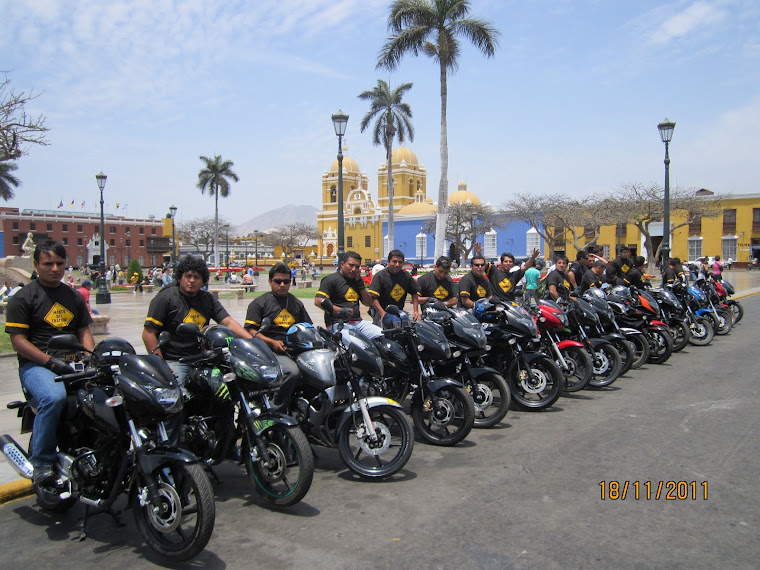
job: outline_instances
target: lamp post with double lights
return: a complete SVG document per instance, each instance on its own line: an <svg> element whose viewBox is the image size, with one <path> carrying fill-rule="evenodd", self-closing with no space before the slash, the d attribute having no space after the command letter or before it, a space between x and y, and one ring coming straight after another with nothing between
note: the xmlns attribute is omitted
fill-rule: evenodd
<svg viewBox="0 0 760 570"><path fill-rule="evenodd" d="M173 270L176 266L176 245L175 222L177 207L173 205L169 208L172 221L172 243L171 264Z"/></svg>
<svg viewBox="0 0 760 570"><path fill-rule="evenodd" d="M338 218L337 222L338 228L337 238L338 242L338 253L339 261L341 260L344 252L344 220L343 203L344 199L343 190L343 176L342 163L343 159L342 146L342 137L345 135L346 127L349 116L340 111L332 115L332 119L335 131L338 138L338 153L337 157L338 163Z"/></svg>
<svg viewBox="0 0 760 570"><path fill-rule="evenodd" d="M669 155L669 144L672 139L674 128L676 123L666 119L658 125L658 128L662 142L665 144L665 160L664 158L665 170L664 205L663 236L661 250L662 254L661 269L664 271L668 264L670 251L670 197L669 174L669 166L670 162Z"/></svg>
<svg viewBox="0 0 760 570"><path fill-rule="evenodd" d="M98 290L96 296L96 304L111 304L111 296L106 284L105 277L105 250L104 237L105 233L104 220L104 202L103 193L107 178L104 173L100 172L95 176L100 192L100 260L99 267L100 271L98 283Z"/></svg>

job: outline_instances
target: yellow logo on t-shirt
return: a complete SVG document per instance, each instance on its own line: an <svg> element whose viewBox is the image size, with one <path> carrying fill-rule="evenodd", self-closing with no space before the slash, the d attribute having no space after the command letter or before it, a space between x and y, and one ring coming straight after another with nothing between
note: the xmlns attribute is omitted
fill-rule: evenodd
<svg viewBox="0 0 760 570"><path fill-rule="evenodd" d="M273 321L276 325L286 329L296 323L295 318L284 308L277 316Z"/></svg>
<svg viewBox="0 0 760 570"><path fill-rule="evenodd" d="M56 302L44 317L45 322L58 329L62 329L71 323L74 318L73 313L57 302Z"/></svg>
<svg viewBox="0 0 760 570"><path fill-rule="evenodd" d="M512 287L512 283L509 278L505 277L499 284L500 288L505 292L508 292Z"/></svg>
<svg viewBox="0 0 760 570"><path fill-rule="evenodd" d="M207 319L195 309L191 308L187 315L183 320L183 322L188 323L194 323L198 325L198 327L202 329L207 323Z"/></svg>
<svg viewBox="0 0 760 570"><path fill-rule="evenodd" d="M397 303L406 293L405 289L398 284L396 284L393 288L390 293L391 298L393 298Z"/></svg>
<svg viewBox="0 0 760 570"><path fill-rule="evenodd" d="M566 279L563 282L565 288L569 290L571 286L570 282Z"/></svg>
<svg viewBox="0 0 760 570"><path fill-rule="evenodd" d="M359 300L359 296L355 290L351 287L349 287L345 295L345 299L350 302L356 302Z"/></svg>
<svg viewBox="0 0 760 570"><path fill-rule="evenodd" d="M621 271L624 273L627 273L630 269L630 268L627 264L623 264L621 267Z"/></svg>
<svg viewBox="0 0 760 570"><path fill-rule="evenodd" d="M478 285L476 291L476 293L480 299L486 296L486 290L480 285Z"/></svg>
<svg viewBox="0 0 760 570"><path fill-rule="evenodd" d="M440 300L444 300L448 298L449 294L448 290L442 286L440 284L437 289L434 291L433 296L434 296Z"/></svg>

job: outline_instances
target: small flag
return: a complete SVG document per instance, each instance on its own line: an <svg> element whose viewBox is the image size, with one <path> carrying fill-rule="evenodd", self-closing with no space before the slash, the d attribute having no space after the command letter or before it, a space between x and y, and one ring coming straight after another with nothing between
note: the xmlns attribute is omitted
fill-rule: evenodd
<svg viewBox="0 0 760 570"><path fill-rule="evenodd" d="M75 201L73 198L70 204L71 208L72 207L75 205Z"/></svg>
<svg viewBox="0 0 760 570"><path fill-rule="evenodd" d="M84 209L85 207L85 203L87 202L83 201L81 204L81 208Z"/></svg>
<svg viewBox="0 0 760 570"><path fill-rule="evenodd" d="M120 204L119 202L116 202L116 208L118 211Z"/></svg>
<svg viewBox="0 0 760 570"><path fill-rule="evenodd" d="M59 206L58 207L58 208L62 208L63 207L63 203L61 199Z"/></svg>
<svg viewBox="0 0 760 570"><path fill-rule="evenodd" d="M125 203L122 208L122 209L126 210L128 205Z"/></svg>

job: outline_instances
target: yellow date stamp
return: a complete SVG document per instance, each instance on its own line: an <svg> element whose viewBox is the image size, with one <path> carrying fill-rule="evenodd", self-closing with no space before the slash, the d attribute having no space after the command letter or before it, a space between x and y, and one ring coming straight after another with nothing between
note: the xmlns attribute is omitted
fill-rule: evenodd
<svg viewBox="0 0 760 570"><path fill-rule="evenodd" d="M601 500L624 500L628 498L636 500L678 500L682 501L691 500L708 500L708 482L686 481L649 481L608 480L610 481L600 481L599 485L601 489Z"/></svg>

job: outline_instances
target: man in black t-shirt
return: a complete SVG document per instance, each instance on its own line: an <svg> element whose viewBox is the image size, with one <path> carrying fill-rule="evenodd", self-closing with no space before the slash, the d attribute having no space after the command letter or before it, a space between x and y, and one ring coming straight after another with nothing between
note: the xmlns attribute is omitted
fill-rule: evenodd
<svg viewBox="0 0 760 570"><path fill-rule="evenodd" d="M315 305L321 309L323 300L328 298L333 304L332 314L325 313L325 323L328 328L339 320L352 325L371 338L382 335L382 330L373 324L362 320L359 306L360 302L366 306L372 306L373 300L366 288L361 276L361 256L355 251L344 252L338 271L322 279L319 289L315 297Z"/></svg>
<svg viewBox="0 0 760 570"><path fill-rule="evenodd" d="M590 288L601 288L606 281L605 274L606 264L600 260L596 260L588 271L583 274L580 285L580 293L582 294Z"/></svg>
<svg viewBox="0 0 760 570"><path fill-rule="evenodd" d="M643 290L645 285L643 275L643 270L647 260L642 256L638 256L632 261L633 266L623 279L626 286L634 286L639 289Z"/></svg>
<svg viewBox="0 0 760 570"><path fill-rule="evenodd" d="M612 261L608 266L608 273L610 273L613 267L616 269L617 277L624 280L627 274L634 266L633 260L631 256L632 253L629 247L623 247L620 251L619 257Z"/></svg>
<svg viewBox="0 0 760 570"><path fill-rule="evenodd" d="M418 299L418 304L424 304L436 300L444 302L447 306L452 307L457 304L458 299L454 292L455 291L453 281L449 275L451 268L451 259L445 256L442 256L437 259L434 269L418 278L416 283Z"/></svg>
<svg viewBox="0 0 760 570"><path fill-rule="evenodd" d="M419 319L420 315L415 281L409 273L403 269L404 255L400 250L392 250L388 255L388 266L375 274L368 289L369 294L373 297L373 304L371 308L374 324L379 326L387 306L394 305L403 310L407 294L411 294L415 321Z"/></svg>
<svg viewBox="0 0 760 570"><path fill-rule="evenodd" d="M52 484L56 476L52 468L57 458L57 433L59 421L67 400L65 385L54 381L56 376L74 372L65 360L45 354L50 337L57 334L74 334L85 348L91 351L94 347L94 341L89 328L92 320L81 293L61 283L66 267L66 250L61 243L48 240L39 244L35 249L33 257L37 278L14 294L8 302L5 329L18 356L20 379L26 398L37 411L33 426L31 463L34 467L34 484L43 486Z"/></svg>
<svg viewBox="0 0 760 570"><path fill-rule="evenodd" d="M490 298L493 294L492 286L485 274L486 262L485 258L481 254L476 254L471 261L471 271L461 278L459 285L459 297L460 305L465 308L472 308L475 302L482 298Z"/></svg>
<svg viewBox="0 0 760 570"><path fill-rule="evenodd" d="M568 264L568 260L566 256L562 255L555 258L555 268L546 276L546 291L545 298L556 301L563 300L567 301L569 298L571 285L565 273Z"/></svg>
<svg viewBox="0 0 760 570"><path fill-rule="evenodd" d="M489 263L486 264L485 274L488 278L494 295L503 300L510 301L514 301L515 297L515 288L524 275L526 269L532 267L541 250L534 249L531 256L528 259L519 269L514 269L515 259L513 254L509 253L502 253L500 259L500 264L496 265ZM476 250L480 252L479 246L476 246Z"/></svg>
<svg viewBox="0 0 760 570"><path fill-rule="evenodd" d="M273 350L283 371L285 381L291 376L298 373L298 368L294 361L288 357L285 351L285 341L287 330L294 324L302 322L312 322L301 300L289 293L291 281L291 274L289 269L284 263L278 263L269 271L269 283L271 291L266 293L255 299L249 304L244 325L246 329L252 332ZM273 324L264 333L257 332L264 318L269 318Z"/></svg>
<svg viewBox="0 0 760 570"><path fill-rule="evenodd" d="M682 265L679 257L669 259L669 264L663 273L663 285L671 285L680 279L686 279L687 274Z"/></svg>
<svg viewBox="0 0 760 570"><path fill-rule="evenodd" d="M567 273L568 280L569 280L573 289L581 285L581 282L583 277L591 267L594 259L585 251L581 250L576 254L576 261L570 264Z"/></svg>
<svg viewBox="0 0 760 570"><path fill-rule="evenodd" d="M182 386L192 367L188 364L178 362L180 358L197 354L200 350L197 338L190 336L181 336L176 334L176 328L182 323L196 323L201 330L213 320L222 325L228 327L237 337L250 338L251 334L232 318L217 299L210 293L201 289L209 281L209 272L205 262L199 258L187 256L177 264L175 271L176 281L158 292L151 302L144 324L142 339L149 353L153 352L158 345L158 336L161 331L168 331L171 335L171 341L156 353L163 357L177 376Z"/></svg>

